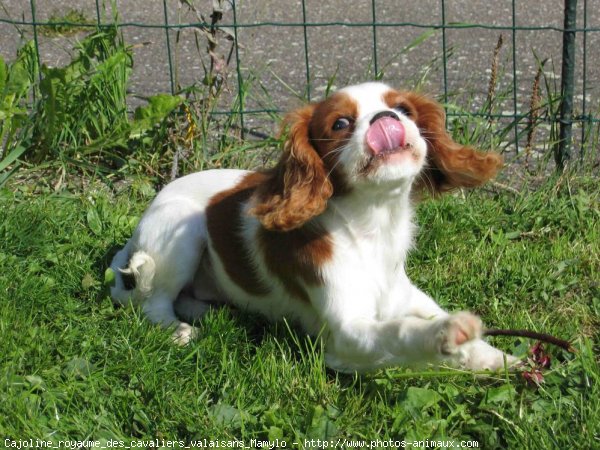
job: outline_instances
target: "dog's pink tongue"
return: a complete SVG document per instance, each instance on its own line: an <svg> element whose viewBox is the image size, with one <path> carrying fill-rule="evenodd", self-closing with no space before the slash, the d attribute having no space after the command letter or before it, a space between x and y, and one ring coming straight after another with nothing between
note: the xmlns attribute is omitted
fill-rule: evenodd
<svg viewBox="0 0 600 450"><path fill-rule="evenodd" d="M372 152L376 155L395 150L405 145L405 129L400 121L389 117L382 117L374 122L367 131L366 136L367 143Z"/></svg>

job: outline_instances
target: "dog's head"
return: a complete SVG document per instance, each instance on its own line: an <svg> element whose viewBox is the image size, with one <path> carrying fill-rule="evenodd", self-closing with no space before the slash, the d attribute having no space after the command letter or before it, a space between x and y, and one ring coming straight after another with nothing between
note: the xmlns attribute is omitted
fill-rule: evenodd
<svg viewBox="0 0 600 450"><path fill-rule="evenodd" d="M434 101L414 93L397 91L382 83L365 83L342 89L321 102L310 104L288 115L284 121L288 135L282 156L267 182L258 189L256 202L251 211L267 229L284 231L297 228L325 210L328 201L332 196L351 195L354 190L372 190L378 195L415 185L416 189L439 193L459 187L471 187L478 186L494 176L503 163L501 157L494 153L481 152L454 142L445 129L445 116L443 108Z"/></svg>

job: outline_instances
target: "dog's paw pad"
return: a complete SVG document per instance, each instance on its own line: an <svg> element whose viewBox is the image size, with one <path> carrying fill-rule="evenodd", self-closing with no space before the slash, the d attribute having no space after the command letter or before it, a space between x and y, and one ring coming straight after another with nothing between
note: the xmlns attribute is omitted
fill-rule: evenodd
<svg viewBox="0 0 600 450"><path fill-rule="evenodd" d="M186 323L181 322L177 327L173 333L172 338L173 342L178 345L183 346L187 345L192 340L197 337L198 333L198 329Z"/></svg>
<svg viewBox="0 0 600 450"><path fill-rule="evenodd" d="M445 355L451 355L457 353L461 345L480 337L482 333L482 323L479 317L468 312L460 312L451 315L444 319L437 336L440 352Z"/></svg>

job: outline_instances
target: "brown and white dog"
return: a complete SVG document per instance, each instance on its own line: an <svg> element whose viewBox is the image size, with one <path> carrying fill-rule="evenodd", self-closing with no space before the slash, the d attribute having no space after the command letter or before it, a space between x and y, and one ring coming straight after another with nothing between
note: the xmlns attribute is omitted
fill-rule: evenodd
<svg viewBox="0 0 600 450"><path fill-rule="evenodd" d="M187 344L196 330L177 316L190 322L203 314L214 303L229 303L242 309L258 312L273 320L285 318L295 321L313 336L323 331L328 366L341 371L364 371L385 366L444 362L472 369L501 368L506 355L481 340L482 326L480 319L469 312L447 313L408 279L404 267L415 229L411 199L416 191L427 189L436 192L479 185L494 176L501 165L501 157L456 144L445 130L445 116L440 104L412 92L399 92L381 83L366 83L342 89L325 100L304 107L290 114L285 121L289 133L280 160L273 169L255 172L239 170L212 170L188 175L167 185L152 202L126 246L115 257L111 266L117 276L110 294L119 304L139 304L149 320L175 329L175 340Z"/></svg>

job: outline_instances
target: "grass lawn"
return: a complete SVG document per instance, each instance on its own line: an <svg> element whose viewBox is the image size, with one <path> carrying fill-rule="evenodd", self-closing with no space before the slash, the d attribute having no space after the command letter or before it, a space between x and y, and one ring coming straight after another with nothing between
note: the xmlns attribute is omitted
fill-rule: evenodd
<svg viewBox="0 0 600 450"><path fill-rule="evenodd" d="M534 329L572 340L579 353L573 355L551 347L552 365L539 388L528 384L521 373L475 374L448 369L413 371L399 367L361 376L340 375L325 368L319 342L305 337L282 323L274 324L227 309L211 312L202 324L202 337L183 349L170 344L169 333L145 321L137 311L113 306L103 286L103 275L113 249L125 242L153 194L140 182L115 194L100 186L80 195L0 192L0 435L6 448L23 440L97 440L106 447L114 439L128 446L132 439L168 446L174 440L179 447L204 438L225 444L241 438L248 447L260 447L255 440L278 439L293 448L317 448L318 440L330 442L379 440L380 446L393 441L437 440L489 449L600 448L599 290L600 192L597 179L564 179L520 195L479 191L422 203L419 208L420 236L407 268L414 282L450 310L469 309L481 315L489 327ZM495 338L494 343L506 350L525 356L532 342L516 338ZM365 447L348 442L339 448Z"/></svg>

